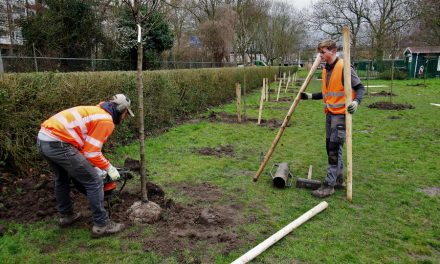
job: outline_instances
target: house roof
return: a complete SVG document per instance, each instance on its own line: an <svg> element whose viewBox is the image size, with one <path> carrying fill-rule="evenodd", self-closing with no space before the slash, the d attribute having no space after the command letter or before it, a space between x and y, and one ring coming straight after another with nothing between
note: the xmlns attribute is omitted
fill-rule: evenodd
<svg viewBox="0 0 440 264"><path fill-rule="evenodd" d="M412 53L425 53L427 54L432 53L440 53L440 46L420 46L416 47L407 47L404 51L403 53L406 54L407 52Z"/></svg>

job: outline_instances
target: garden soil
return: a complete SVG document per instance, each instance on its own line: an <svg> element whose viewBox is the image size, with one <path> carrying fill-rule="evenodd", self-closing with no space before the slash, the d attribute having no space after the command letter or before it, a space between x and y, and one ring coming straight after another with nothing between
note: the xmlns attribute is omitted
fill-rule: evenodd
<svg viewBox="0 0 440 264"><path fill-rule="evenodd" d="M238 123L237 116L235 115L228 114L224 112L218 112L220 113L213 112L212 111L208 117L209 122L215 122L234 123ZM276 129L280 128L282 121L276 120L278 119L272 118L274 119L264 120L266 119L261 119L260 126L266 126L273 130ZM257 123L259 119L253 118L246 118L248 119L242 121L241 123Z"/></svg>
<svg viewBox="0 0 440 264"><path fill-rule="evenodd" d="M126 212L131 205L141 197L139 188L125 188L118 197L113 199L110 212L112 220L125 223L129 228L118 236L132 240L139 241L143 246L143 250L156 252L166 256L174 255L181 261L192 259L191 263L211 262L213 259L198 259L206 255L206 249L215 248L225 254L239 247L243 242L234 230L238 226L248 221L241 215L242 206L230 199L226 202L220 202L223 195L222 191L214 185L208 184L181 183L174 186L177 191L177 195L185 197L191 201L184 204L178 203L167 197L163 189L153 183L147 183L148 198L163 208L160 221L150 225L152 232L147 235L144 230L148 224L133 224L129 220ZM0 209L0 219L25 224L46 221L55 225L58 217L51 176L42 174L37 177L19 178L13 182L1 182ZM83 228L90 231L92 226L91 215L86 197L73 189L71 193L74 206L83 215L82 219L71 228ZM5 230L4 226L0 225L0 236L6 233L14 233L14 230ZM44 251L55 250L46 247ZM11 175L1 175L3 179Z"/></svg>
<svg viewBox="0 0 440 264"><path fill-rule="evenodd" d="M232 145L227 145L225 146L221 146L213 148L211 147L205 147L198 149L196 149L193 151L201 155L210 156L215 156L219 157L226 156L234 156L234 149Z"/></svg>
<svg viewBox="0 0 440 264"><path fill-rule="evenodd" d="M409 104L397 104L390 102L376 102L369 105L368 104L368 108L374 108L382 110L401 110L410 109L414 109L415 107Z"/></svg>

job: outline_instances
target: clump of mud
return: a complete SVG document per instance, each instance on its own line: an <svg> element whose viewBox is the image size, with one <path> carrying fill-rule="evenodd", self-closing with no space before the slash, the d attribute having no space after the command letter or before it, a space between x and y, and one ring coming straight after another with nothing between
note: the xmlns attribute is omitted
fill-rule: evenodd
<svg viewBox="0 0 440 264"><path fill-rule="evenodd" d="M369 105L368 104L368 108L374 108L382 110L401 110L410 109L414 109L415 107L409 104L396 104L389 102L376 102Z"/></svg>

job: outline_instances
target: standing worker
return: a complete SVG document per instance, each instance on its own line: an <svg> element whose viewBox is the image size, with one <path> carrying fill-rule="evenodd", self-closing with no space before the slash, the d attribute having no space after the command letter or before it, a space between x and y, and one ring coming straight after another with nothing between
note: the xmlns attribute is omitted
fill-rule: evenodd
<svg viewBox="0 0 440 264"><path fill-rule="evenodd" d="M57 204L57 208L60 214L59 225L63 227L69 226L81 218L80 213L74 213L70 195L70 183L72 178L85 188L92 214L93 221L92 236L95 238L119 232L124 229L124 224L111 221L104 207L104 201L103 180L99 171L104 170L113 181L120 178L119 172L103 155L101 151L103 145L112 133L115 127L125 119L127 114L134 116L130 106L131 101L124 94L117 94L107 101L94 106L78 106L59 112L42 123L38 136L37 143L40 153L44 156L55 173L55 193Z"/></svg>
<svg viewBox="0 0 440 264"><path fill-rule="evenodd" d="M301 99L315 99L313 100L323 99L325 107L326 119L326 149L328 157L328 161L327 174L324 182L320 188L311 193L316 197L323 198L333 195L335 187L344 187L342 171L343 173L343 145L345 141L346 134L345 121L345 112L346 108L345 101L345 95L343 83L343 60L336 56L337 49L336 42L332 40L326 40L319 43L317 49L320 54L321 60L324 60L326 63L322 73L322 91L318 93L301 93ZM354 114L361 102L362 98L365 93L365 89L353 68L351 69L352 102L347 109L350 114Z"/></svg>

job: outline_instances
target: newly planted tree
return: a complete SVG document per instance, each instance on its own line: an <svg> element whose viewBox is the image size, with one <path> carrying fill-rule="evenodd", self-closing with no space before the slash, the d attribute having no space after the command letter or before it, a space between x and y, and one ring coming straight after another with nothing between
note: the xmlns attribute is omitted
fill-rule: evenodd
<svg viewBox="0 0 440 264"><path fill-rule="evenodd" d="M163 1L157 0L123 0L123 1L131 11L133 18L138 28L137 70L136 83L138 98L138 109L139 133L140 155L140 168L142 201L147 204L148 200L148 196L146 186L146 170L145 147L145 140L144 107L144 101L143 92L144 94L142 75L143 54L142 31L142 25L157 12L159 11Z"/></svg>

